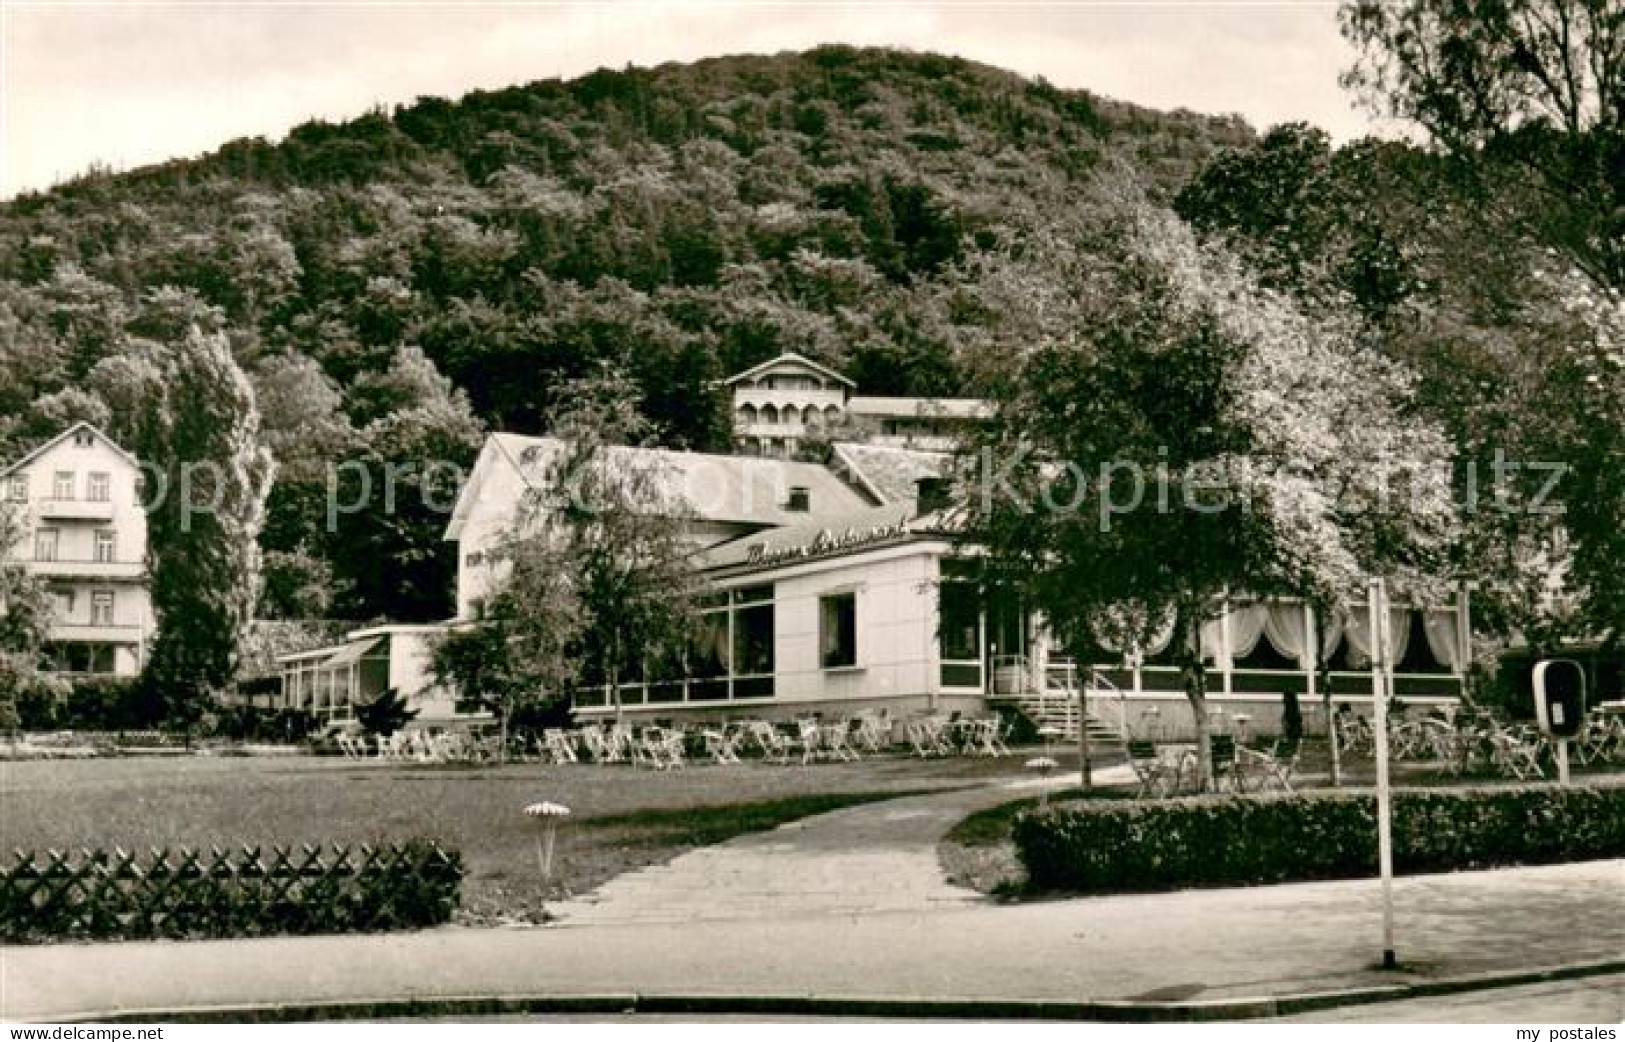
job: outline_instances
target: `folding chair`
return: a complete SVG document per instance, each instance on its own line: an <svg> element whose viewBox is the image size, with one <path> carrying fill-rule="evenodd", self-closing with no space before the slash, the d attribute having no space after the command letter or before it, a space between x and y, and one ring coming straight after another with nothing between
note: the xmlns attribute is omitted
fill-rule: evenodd
<svg viewBox="0 0 1625 1042"><path fill-rule="evenodd" d="M1291 778L1298 760L1298 747L1288 749L1283 742L1278 741L1270 752L1240 746L1236 751L1235 774L1238 791L1266 791L1271 789L1292 792Z"/></svg>
<svg viewBox="0 0 1625 1042"><path fill-rule="evenodd" d="M781 763L787 763L790 751L790 744L787 738L772 724L766 721L753 721L749 726L750 735L761 750L764 758L773 759Z"/></svg>
<svg viewBox="0 0 1625 1042"><path fill-rule="evenodd" d="M1129 762L1139 784L1137 798L1167 796L1177 785L1177 777L1172 767L1160 756L1154 743L1144 740L1131 740L1127 747ZM1176 784L1170 785L1171 779Z"/></svg>
<svg viewBox="0 0 1625 1042"><path fill-rule="evenodd" d="M802 764L805 765L825 754L822 727L816 719L805 718L797 721L798 738L802 754Z"/></svg>
<svg viewBox="0 0 1625 1042"><path fill-rule="evenodd" d="M1499 728L1489 736L1492 747L1491 762L1500 771L1521 780L1529 778L1544 778L1544 772L1539 763L1540 745L1509 729Z"/></svg>
<svg viewBox="0 0 1625 1042"><path fill-rule="evenodd" d="M1210 739L1210 749L1213 779L1216 791L1228 785L1232 791L1240 791L1240 781L1236 773L1237 759L1237 749L1234 737L1228 734L1211 734Z"/></svg>
<svg viewBox="0 0 1625 1042"><path fill-rule="evenodd" d="M838 722L820 726L820 739L824 752L831 758L846 761L853 761L859 759L859 755L852 745L850 739L854 722L849 719L844 719Z"/></svg>

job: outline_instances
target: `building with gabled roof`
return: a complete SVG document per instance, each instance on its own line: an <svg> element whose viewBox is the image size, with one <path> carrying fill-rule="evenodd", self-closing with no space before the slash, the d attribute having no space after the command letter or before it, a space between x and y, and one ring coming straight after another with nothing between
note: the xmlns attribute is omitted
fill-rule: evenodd
<svg viewBox="0 0 1625 1042"><path fill-rule="evenodd" d="M828 366L790 351L723 380L723 386L731 387L735 440L742 451L760 456L793 457L811 438L850 439L861 436L876 445L948 451L960 445L976 426L991 417L991 405L979 399L956 398L878 397L858 395L855 382Z"/></svg>
<svg viewBox="0 0 1625 1042"><path fill-rule="evenodd" d="M65 675L130 676L140 673L155 626L147 561L147 518L142 500L143 478L139 462L97 427L81 421L0 470L0 492L20 516L22 532L18 544L0 551L46 581L53 600L53 619L48 650L48 668Z"/></svg>

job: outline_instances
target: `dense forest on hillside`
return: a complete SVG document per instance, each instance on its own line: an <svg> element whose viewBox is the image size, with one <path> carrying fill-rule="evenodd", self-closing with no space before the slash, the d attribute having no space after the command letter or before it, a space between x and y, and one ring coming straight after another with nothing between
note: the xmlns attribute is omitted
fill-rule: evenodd
<svg viewBox="0 0 1625 1042"><path fill-rule="evenodd" d="M719 448L730 436L716 379L787 349L835 363L871 394L977 394L982 367L1039 329L1007 303L1037 275L1057 286L1069 264L1054 263L1054 229L1084 218L1112 168L1168 201L1222 148L1251 146L1255 136L1240 119L1151 111L945 56L831 46L807 52L595 73L448 99L428 98L341 124L305 123L279 142L235 140L209 156L118 174L94 173L0 208L0 459L82 418L134 440L144 402L129 392L145 346L183 335L189 325L225 337L254 386L277 473L266 531L266 615L442 617L452 562L438 547L445 472L402 474L394 516L364 510L324 524L329 463L470 463L485 430L538 431L560 385L606 360L633 375L664 443Z"/></svg>
<svg viewBox="0 0 1625 1042"><path fill-rule="evenodd" d="M1152 111L942 55L830 46L802 53L611 71L405 105L340 124L305 123L280 142L237 140L206 156L119 174L98 172L0 206L0 459L87 418L141 453L155 395L176 355L209 358L216 340L247 376L276 473L263 532L262 617L430 620L447 614L454 562L441 538L457 478L489 431L541 432L561 388L606 363L635 382L658 440L670 446L717 450L731 438L720 378L789 349L835 364L870 394L990 394L1034 345L1098 339L1084 299L1111 265L1099 231L1138 206L1166 207L1256 275L1260 286L1398 362L1416 383L1416 403L1451 436L1458 487L1472 515L1450 571L1482 578L1478 617L1496 629L1528 625L1571 536L1594 628L1619 627L1620 510L1625 507L1625 307L1618 296L1625 140L1611 99L1586 126L1522 120L1458 147L1371 140L1335 147L1318 129L1289 124L1259 136L1237 118ZM1479 481L1505 460L1521 461L1504 484ZM1526 461L1568 467L1558 485Z"/></svg>

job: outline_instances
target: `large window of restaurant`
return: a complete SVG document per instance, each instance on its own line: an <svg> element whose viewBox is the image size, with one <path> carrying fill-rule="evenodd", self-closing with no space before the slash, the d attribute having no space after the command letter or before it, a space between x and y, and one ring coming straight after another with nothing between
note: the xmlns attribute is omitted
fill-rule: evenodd
<svg viewBox="0 0 1625 1042"><path fill-rule="evenodd" d="M857 598L855 592L847 591L820 597L820 662L823 669L855 667L857 663Z"/></svg>
<svg viewBox="0 0 1625 1042"><path fill-rule="evenodd" d="M944 687L983 690L983 621L981 601L976 584L972 581L969 562L943 560L942 565L942 580L938 587L938 629L940 684Z"/></svg>
<svg viewBox="0 0 1625 1042"><path fill-rule="evenodd" d="M621 705L673 704L767 698L774 696L775 648L774 585L764 584L712 595L703 602L699 633L681 661L663 662L650 661L622 679L620 698ZM610 706L613 697L600 678L590 678L573 700L579 709Z"/></svg>

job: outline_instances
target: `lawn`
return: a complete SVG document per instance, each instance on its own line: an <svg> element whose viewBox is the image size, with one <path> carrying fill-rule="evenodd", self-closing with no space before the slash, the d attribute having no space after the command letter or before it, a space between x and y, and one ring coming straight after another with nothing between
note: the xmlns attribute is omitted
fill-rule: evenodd
<svg viewBox="0 0 1625 1042"><path fill-rule="evenodd" d="M0 763L0 850L121 846L127 848L381 842L429 836L461 850L467 867L460 919L471 923L537 919L544 900L584 893L620 873L668 860L689 849L845 805L1020 775L1022 758L922 760L891 756L837 764L699 766L663 773L618 766L526 764L475 768L359 763L347 760L196 757ZM542 800L563 803L574 812L559 836L553 885L545 891L535 863L536 824L521 813L525 805Z"/></svg>

